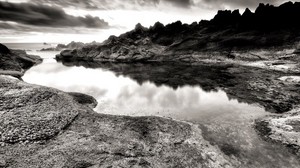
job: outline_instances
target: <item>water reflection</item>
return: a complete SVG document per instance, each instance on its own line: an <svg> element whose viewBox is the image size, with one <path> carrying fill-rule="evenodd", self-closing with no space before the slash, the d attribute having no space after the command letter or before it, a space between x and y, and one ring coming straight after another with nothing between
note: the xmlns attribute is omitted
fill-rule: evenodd
<svg viewBox="0 0 300 168"><path fill-rule="evenodd" d="M88 69L81 66L75 67L65 67L64 65L49 62L39 66L34 67L26 73L23 79L28 82L49 86L66 91L81 92L92 95L99 100L99 104L95 110L111 114L126 115L160 115L180 119L188 120L193 119L206 121L209 118L214 119L227 117L227 121L239 119L240 111L248 111L245 113L253 115L265 113L263 109L256 106L252 106L245 103L240 103L234 99L229 99L226 93L214 86L210 86L203 90L202 87L194 86L186 85L182 80L178 80L172 87L162 82L158 82L154 83L149 80L141 80L141 82L137 82L128 77L119 74L117 75L113 72L101 68L93 69ZM212 80L204 77L202 81ZM141 75L146 79L145 75L140 73L136 75ZM166 71L163 69L159 69L160 72ZM165 80L172 79L165 77ZM228 117L233 115L236 117Z"/></svg>
<svg viewBox="0 0 300 168"><path fill-rule="evenodd" d="M232 66L212 66L206 65L195 67L186 65L182 66L166 65L136 64L127 65L125 64L75 64L66 64L56 63L51 61L47 61L40 65L32 68L25 75L23 79L27 82L48 86L71 92L82 92L93 96L97 99L99 103L95 110L102 113L118 115L131 115L135 116L148 115L158 115L197 123L203 131L203 136L213 144L218 145L222 151L232 158L240 161L243 167L296 167L300 164L296 157L283 148L263 141L258 137L252 126L253 121L258 118L268 114L264 109L258 106L240 102L235 99L230 98L221 88L229 88L236 85L237 77L227 69Z"/></svg>

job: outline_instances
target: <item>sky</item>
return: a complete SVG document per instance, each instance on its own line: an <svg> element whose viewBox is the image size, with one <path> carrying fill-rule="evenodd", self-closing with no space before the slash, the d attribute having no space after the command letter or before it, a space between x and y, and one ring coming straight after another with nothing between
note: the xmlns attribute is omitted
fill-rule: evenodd
<svg viewBox="0 0 300 168"><path fill-rule="evenodd" d="M50 43L68 43L72 41L90 42L94 41L101 42L106 39L111 35L119 35L134 28L137 23L141 23L143 26L148 27L158 21L164 24L172 23L178 20L189 24L195 21L208 20L212 19L218 10L230 9L229 10L239 9L241 14L246 8L250 8L253 12L259 3L267 3L279 5L287 0L0 0L0 43L22 43L26 42L41 43L45 42Z"/></svg>

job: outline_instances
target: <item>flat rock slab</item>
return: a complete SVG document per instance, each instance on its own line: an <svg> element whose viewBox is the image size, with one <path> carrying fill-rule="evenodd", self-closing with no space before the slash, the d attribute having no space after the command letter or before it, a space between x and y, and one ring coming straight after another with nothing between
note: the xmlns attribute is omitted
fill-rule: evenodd
<svg viewBox="0 0 300 168"><path fill-rule="evenodd" d="M72 97L62 93L54 89L28 84L15 79L1 76L0 79L0 142L11 143L35 141L45 140L54 136L70 123L78 115L77 104L73 101Z"/></svg>

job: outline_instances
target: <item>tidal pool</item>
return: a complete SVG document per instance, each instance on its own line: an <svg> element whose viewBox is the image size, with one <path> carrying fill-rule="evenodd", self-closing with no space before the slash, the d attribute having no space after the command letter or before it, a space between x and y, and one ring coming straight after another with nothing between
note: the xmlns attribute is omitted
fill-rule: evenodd
<svg viewBox="0 0 300 168"><path fill-rule="evenodd" d="M79 92L91 95L98 100L98 106L94 109L96 112L117 115L142 116L161 116L178 120L188 121L199 125L203 132L203 136L212 144L217 146L226 154L239 162L242 167L299 167L300 164L298 158L291 153L286 148L266 142L259 137L253 127L254 120L260 117L270 114L257 104L249 104L241 102L226 93L226 87L220 87L229 85L231 80L236 80L229 74L224 72L222 68L206 66L202 67L195 67L187 66L188 70L173 65L165 66L139 65L107 64L103 66L66 64L58 63L53 59L56 53L51 52L40 54L36 50L28 53L41 55L45 59L43 63L28 70L22 80L27 82L52 87L68 92ZM197 78L192 77L197 74ZM222 82L227 84L223 86Z"/></svg>

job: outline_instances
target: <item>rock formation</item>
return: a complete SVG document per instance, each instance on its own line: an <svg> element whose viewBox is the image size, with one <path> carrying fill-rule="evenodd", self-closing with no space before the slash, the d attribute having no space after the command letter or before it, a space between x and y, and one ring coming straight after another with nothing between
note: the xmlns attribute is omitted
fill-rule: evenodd
<svg viewBox="0 0 300 168"><path fill-rule="evenodd" d="M212 59L216 57L223 59L248 60L259 60L259 57L249 54L252 52L258 52L262 50L266 53L271 49L275 52L285 49L297 50L297 43L299 40L300 34L299 30L300 24L293 19L300 16L300 2L287 2L277 7L270 5L260 4L253 14L248 8L241 16L238 10L232 11L219 11L215 17L210 21L203 21L189 25L183 24L179 21L169 24L165 26L159 22L150 28L146 28L139 24L133 30L119 36L120 37L112 36L107 40L100 44L87 45L73 50L72 52L68 51L64 51L56 57L60 60L68 59L68 61L77 60L124 62L159 62L163 61L168 62L185 62L194 63L207 58ZM283 55L276 54L272 58L267 54L259 55L265 59L274 59Z"/></svg>
<svg viewBox="0 0 300 168"><path fill-rule="evenodd" d="M42 60L40 57L31 55L27 55L25 51L19 50L11 50L2 44L0 44L0 74L4 74L11 75L18 77L19 77L23 76L24 72L28 69L34 65L42 62Z"/></svg>

